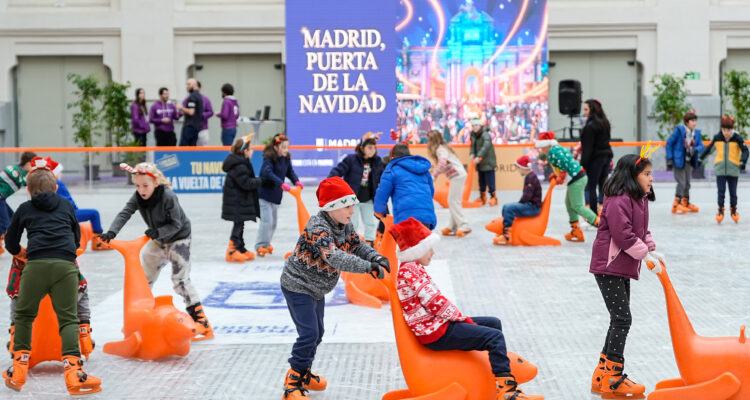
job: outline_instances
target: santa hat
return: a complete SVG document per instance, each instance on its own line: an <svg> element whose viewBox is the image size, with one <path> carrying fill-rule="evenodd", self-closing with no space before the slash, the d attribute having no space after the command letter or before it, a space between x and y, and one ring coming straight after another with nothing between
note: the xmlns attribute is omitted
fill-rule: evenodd
<svg viewBox="0 0 750 400"><path fill-rule="evenodd" d="M321 182L316 192L320 208L325 211L331 211L358 204L359 202L356 195L348 184L341 177L332 177L326 179Z"/></svg>
<svg viewBox="0 0 750 400"><path fill-rule="evenodd" d="M411 217L410 218L392 226L390 232L398 246L396 254L400 262L406 262L415 261L421 258L429 252L439 241L440 237L432 232L420 222Z"/></svg>
<svg viewBox="0 0 750 400"><path fill-rule="evenodd" d="M521 169L527 170L531 168L530 164L530 160L529 156L525 155L523 155L517 159L515 163L518 168Z"/></svg>
<svg viewBox="0 0 750 400"><path fill-rule="evenodd" d="M31 168L29 172L33 172L37 170L46 170L51 172L52 170L47 160L39 156L34 156L30 162Z"/></svg>
<svg viewBox="0 0 750 400"><path fill-rule="evenodd" d="M558 142L556 141L554 132L548 131L540 133L535 142L535 147L540 148L550 146L557 145Z"/></svg>
<svg viewBox="0 0 750 400"><path fill-rule="evenodd" d="M53 160L49 157L45 157L44 160L47 164L47 166L53 173L56 177L59 177L63 170L63 165Z"/></svg>

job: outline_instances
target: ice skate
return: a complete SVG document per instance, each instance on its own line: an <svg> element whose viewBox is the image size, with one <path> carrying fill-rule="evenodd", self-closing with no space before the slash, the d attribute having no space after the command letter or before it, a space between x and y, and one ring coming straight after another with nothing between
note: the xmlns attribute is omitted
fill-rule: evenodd
<svg viewBox="0 0 750 400"><path fill-rule="evenodd" d="M310 399L307 395L308 389L303 388L305 377L300 373L290 368L286 374L284 384L284 393L281 400L299 400Z"/></svg>
<svg viewBox="0 0 750 400"><path fill-rule="evenodd" d="M724 216L724 212L725 208L722 206L720 206L719 205L717 214L715 218L717 222L718 223L720 224L723 220Z"/></svg>
<svg viewBox="0 0 750 400"><path fill-rule="evenodd" d="M682 205L681 203L681 199L679 196L675 196L674 201L672 205L672 213L675 214L684 214L688 212L687 208Z"/></svg>
<svg viewBox="0 0 750 400"><path fill-rule="evenodd" d="M737 212L737 206L731 206L730 208L732 221L733 219L735 223L738 223L740 218L739 214Z"/></svg>
<svg viewBox="0 0 750 400"><path fill-rule="evenodd" d="M272 254L273 252L273 247L272 245L268 245L267 247L262 246L256 249L257 253L258 256L263 257L267 254Z"/></svg>
<svg viewBox="0 0 750 400"><path fill-rule="evenodd" d="M692 212L697 212L699 211L699 207L691 203L689 203L689 198L687 197L683 197L681 203L683 207L687 209L687 211Z"/></svg>
<svg viewBox="0 0 750 400"><path fill-rule="evenodd" d="M471 233L473 231L470 229L460 229L456 232L456 236L461 237L463 237Z"/></svg>
<svg viewBox="0 0 750 400"><path fill-rule="evenodd" d="M12 357L13 359L13 365L3 372L3 376L6 386L11 389L16 391L20 391L24 384L25 384L28 372L28 367L30 356L30 351L24 350L14 352Z"/></svg>
<svg viewBox="0 0 750 400"><path fill-rule="evenodd" d="M584 242L584 236L578 222L570 222L571 232L565 234L565 239L572 242Z"/></svg>
<svg viewBox="0 0 750 400"><path fill-rule="evenodd" d="M238 248L237 251L242 254L245 258L246 261L251 261L255 259L255 253L246 249L243 245L242 247Z"/></svg>
<svg viewBox="0 0 750 400"><path fill-rule="evenodd" d="M605 360L605 371L602 380L601 388L602 392L601 395L602 399L641 399L645 398L645 386L634 382L627 377L623 372L623 363L617 363L610 360Z"/></svg>
<svg viewBox="0 0 750 400"><path fill-rule="evenodd" d="M91 336L92 330L89 323L83 323L79 325L79 345L82 356L88 360L90 355L93 351L95 347L95 342Z"/></svg>
<svg viewBox="0 0 750 400"><path fill-rule="evenodd" d="M498 205L498 201L495 192L491 192L490 194L490 198L488 202L488 205L491 206L496 206Z"/></svg>
<svg viewBox="0 0 750 400"><path fill-rule="evenodd" d="M322 391L326 389L327 385L327 380L323 377L319 375L312 374L311 369L308 369L303 377L302 376L303 387L308 390L317 391Z"/></svg>
<svg viewBox="0 0 750 400"><path fill-rule="evenodd" d="M495 378L498 390L497 400L544 400L544 397L540 395L531 395L523 393L518 387L517 383L512 375Z"/></svg>
<svg viewBox="0 0 750 400"><path fill-rule="evenodd" d="M446 227L441 230L441 234L445 236L454 236L456 235L456 231L450 228Z"/></svg>
<svg viewBox="0 0 750 400"><path fill-rule="evenodd" d="M498 245L510 245L511 243L511 237L512 227L505 227L503 228L503 232L501 235L497 235L493 240L493 244Z"/></svg>
<svg viewBox="0 0 750 400"><path fill-rule="evenodd" d="M484 192L480 192L479 197L472 201L475 203L481 203L481 205L485 205L487 202L486 194Z"/></svg>
<svg viewBox="0 0 750 400"><path fill-rule="evenodd" d="M597 366L592 376L591 385L591 394L601 394L602 390L601 389L602 376L603 378L605 371L606 356L602 353L600 353L599 361Z"/></svg>
<svg viewBox="0 0 750 400"><path fill-rule="evenodd" d="M230 242L226 252L225 258L227 262L238 263L242 263L247 261L247 257L240 251L235 247L234 243L230 239Z"/></svg>
<svg viewBox="0 0 750 400"><path fill-rule="evenodd" d="M199 327L198 334L191 340L195 341L199 341L213 338L214 334L213 330L205 314L201 303L195 303L197 304L187 307L188 314L192 317L196 324Z"/></svg>
<svg viewBox="0 0 750 400"><path fill-rule="evenodd" d="M80 357L74 356L63 356L64 372L65 381L68 390L71 395L79 395L96 393L102 390L101 385L101 379L85 373L83 369L83 361Z"/></svg>

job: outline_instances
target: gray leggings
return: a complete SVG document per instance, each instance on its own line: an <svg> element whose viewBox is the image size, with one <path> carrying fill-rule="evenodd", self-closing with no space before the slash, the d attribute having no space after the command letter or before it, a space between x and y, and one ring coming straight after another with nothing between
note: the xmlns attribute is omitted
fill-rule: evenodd
<svg viewBox="0 0 750 400"><path fill-rule="evenodd" d="M90 321L90 309L89 302L88 289L87 287L82 291L78 291L78 300L77 313L79 321ZM12 298L10 302L10 317L11 325L14 325L15 313L17 305L17 298Z"/></svg>

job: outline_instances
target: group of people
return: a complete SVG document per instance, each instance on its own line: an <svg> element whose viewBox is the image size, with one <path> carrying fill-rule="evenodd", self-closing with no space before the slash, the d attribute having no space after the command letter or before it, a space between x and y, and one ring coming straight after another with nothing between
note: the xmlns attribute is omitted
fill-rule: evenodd
<svg viewBox="0 0 750 400"><path fill-rule="evenodd" d="M392 266L374 247L377 220L392 212L395 223L390 231L398 247L397 291L406 323L420 343L433 350L487 350L500 399L543 400L543 396L522 393L511 373L501 321L493 317L468 317L444 296L426 272L440 237L432 232L438 224L433 203L435 177L444 173L451 182L449 225L439 232L445 236L464 236L472 232L461 206L460 191L468 173L439 130L427 133L428 158L412 154L407 143L397 143L383 160L377 155L377 134L364 135L354 153L343 158L316 190L320 211L309 219L285 265L279 283L298 333L285 377L283 400L307 399L308 390L325 390L327 380L311 369L324 333L324 296L333 290L342 271L369 274L381 280ZM582 217L597 229L589 269L599 287L610 321L590 389L609 398L642 396L646 387L629 379L624 372L624 348L630 325L630 279L638 279L641 262L664 263L649 229L649 202L655 199L650 155L656 148L643 148L640 154L621 156L610 175L608 169L613 156L609 144L609 124L597 100L587 100L583 108L587 118L582 135L581 162L557 143L553 132L542 132L534 142L542 158L554 169L550 180L567 184L565 203L571 226L568 241L584 241L578 218ZM12 365L2 374L8 386L19 391L26 381L30 351L31 326L43 295L50 294L60 323L67 389L75 395L100 391L101 380L83 372L81 358L92 351L86 282L75 263L80 234L79 222L94 212L80 213L60 180L61 166L53 160L24 152L19 164L0 171L0 201L25 185L31 196L14 214L6 204L0 204L0 228L7 229L4 246L14 257L14 270L10 277ZM190 277L191 223L162 173L153 164L143 163L129 168L136 190L105 233L97 217L90 217L97 235L95 247L103 251L137 210L149 227L144 233L151 239L140 254L149 285L154 283L163 267L170 263L175 291L183 297L188 312L206 339L214 335ZM252 154L251 135L236 139L222 167L226 173L222 201L222 218L233 223L225 259L230 262L244 262L256 258L244 242L244 222L260 220L254 248L259 257L274 253L272 243L283 192L303 186L291 165L288 136L277 133L264 148L261 170L257 177L250 161ZM689 168L717 149L716 164L720 212L723 217L724 184L729 183L732 218L736 213L736 176L744 169L748 153L729 116L722 119L722 130L704 150L692 111L667 141L667 162L674 168L679 192L672 209L689 208ZM510 244L514 218L538 215L541 207L541 185L526 155L515 160L520 174L525 177L521 201L503 206L504 227L494 244ZM494 182L494 148L486 142L487 131L479 118L472 121L472 160L479 173L481 201L497 204ZM27 231L27 248L20 247L21 232ZM364 224L364 237L356 233L358 224ZM596 190L603 191L603 205ZM588 188L588 206L584 194Z"/></svg>
<svg viewBox="0 0 750 400"><path fill-rule="evenodd" d="M220 111L215 114L209 98L201 92L201 83L193 78L189 78L186 83L188 95L181 103L175 104L170 98L169 90L165 87L160 88L158 94L158 101L154 102L149 110L147 107L145 89L137 88L135 92L135 99L131 106L131 127L133 136L140 146L146 146L148 133L151 132L151 124L153 124L155 141L157 146L174 146L178 144L174 126L174 121L184 117L179 146L206 146L209 140L208 119L216 115L221 121L221 140L223 145L230 146L234 141L237 130L237 121L239 117L239 106L237 100L234 96L234 87L226 82L221 88L221 95L223 99Z"/></svg>

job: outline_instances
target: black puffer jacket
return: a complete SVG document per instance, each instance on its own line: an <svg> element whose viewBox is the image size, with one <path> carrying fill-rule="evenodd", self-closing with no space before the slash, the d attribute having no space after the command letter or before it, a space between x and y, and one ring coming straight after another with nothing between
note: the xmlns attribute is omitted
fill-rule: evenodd
<svg viewBox="0 0 750 400"><path fill-rule="evenodd" d="M235 222L243 222L249 220L255 221L260 215L259 197L257 189L262 183L262 179L255 176L254 170L250 161L241 155L233 154L229 154L225 160L222 168L227 174L223 188L222 215L222 219Z"/></svg>
<svg viewBox="0 0 750 400"><path fill-rule="evenodd" d="M603 124L599 121L595 119L588 119L581 133L581 164L587 171L595 158L602 157L612 158L613 154L612 149L609 143L611 137L610 132L606 131Z"/></svg>

